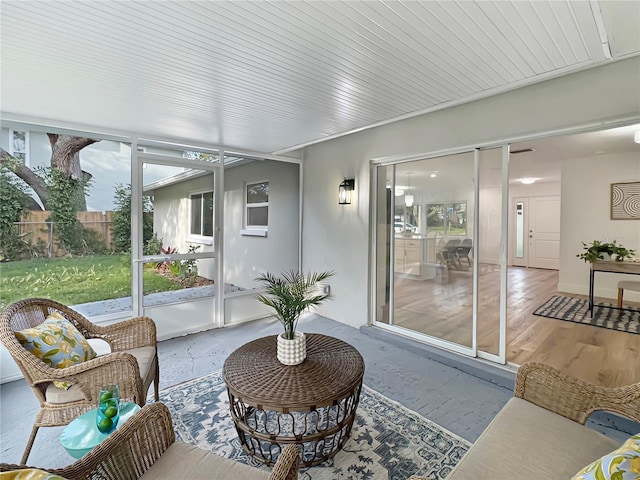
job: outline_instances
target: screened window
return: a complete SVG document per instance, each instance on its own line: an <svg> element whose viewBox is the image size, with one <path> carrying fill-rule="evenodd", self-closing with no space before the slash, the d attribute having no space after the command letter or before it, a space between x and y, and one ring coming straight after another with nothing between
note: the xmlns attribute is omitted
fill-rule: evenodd
<svg viewBox="0 0 640 480"><path fill-rule="evenodd" d="M28 132L24 131L10 130L10 149L9 153L16 158L22 161L23 164L27 165L29 164L28 151Z"/></svg>
<svg viewBox="0 0 640 480"><path fill-rule="evenodd" d="M213 207L213 191L190 195L190 234L200 236L213 237L213 216L214 212Z"/></svg>
<svg viewBox="0 0 640 480"><path fill-rule="evenodd" d="M269 192L269 181L262 181L264 182L250 183L246 184L246 226L249 230L250 228L267 230L268 226Z"/></svg>

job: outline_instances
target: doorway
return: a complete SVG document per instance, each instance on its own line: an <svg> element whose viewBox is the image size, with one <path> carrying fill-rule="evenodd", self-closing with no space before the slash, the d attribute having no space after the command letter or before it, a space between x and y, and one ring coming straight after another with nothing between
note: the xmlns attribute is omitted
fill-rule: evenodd
<svg viewBox="0 0 640 480"><path fill-rule="evenodd" d="M511 243L511 264L516 266L559 270L560 264L561 200L559 194L554 196L526 197L515 197L512 202L511 209L512 238Z"/></svg>
<svg viewBox="0 0 640 480"><path fill-rule="evenodd" d="M376 325L401 331L408 336L415 336L428 343L471 356L478 356L501 364L505 364L506 312L506 228L507 195L502 173L507 167L508 151L506 147L481 149L393 164L377 166L375 170L377 234L376 243Z"/></svg>

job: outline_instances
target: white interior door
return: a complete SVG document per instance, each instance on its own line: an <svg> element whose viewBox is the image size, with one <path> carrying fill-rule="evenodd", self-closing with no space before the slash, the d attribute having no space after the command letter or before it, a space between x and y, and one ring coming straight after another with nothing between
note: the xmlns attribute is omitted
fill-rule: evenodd
<svg viewBox="0 0 640 480"><path fill-rule="evenodd" d="M531 197L529 200L529 216L528 227L529 251L528 266L534 268L559 269L560 237L560 196L546 196L544 197Z"/></svg>

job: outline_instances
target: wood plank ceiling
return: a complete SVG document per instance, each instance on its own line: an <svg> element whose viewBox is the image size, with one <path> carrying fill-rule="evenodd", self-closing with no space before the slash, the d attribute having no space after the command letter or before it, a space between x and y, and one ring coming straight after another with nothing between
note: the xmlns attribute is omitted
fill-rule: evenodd
<svg viewBox="0 0 640 480"><path fill-rule="evenodd" d="M129 1L3 1L1 7L2 118L36 118L160 137L168 137L266 152L277 152L406 115L498 93L510 88L639 53L639 2L555 1L342 1L283 1L151 2Z"/></svg>

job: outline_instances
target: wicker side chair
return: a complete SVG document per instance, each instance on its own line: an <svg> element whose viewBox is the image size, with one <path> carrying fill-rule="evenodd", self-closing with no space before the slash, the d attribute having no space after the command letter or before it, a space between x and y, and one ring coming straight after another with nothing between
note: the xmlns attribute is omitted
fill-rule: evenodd
<svg viewBox="0 0 640 480"><path fill-rule="evenodd" d="M159 367L157 353L156 325L149 317L139 317L106 326L95 325L79 313L60 303L48 299L32 298L12 303L0 315L0 340L16 362L40 403L40 407L21 461L22 465L26 463L39 427L66 425L82 413L96 407L99 387L106 384L119 384L121 399L132 401L141 406L145 405L146 393L150 385L154 381L155 399L158 400ZM112 352L70 367L58 369L52 368L24 348L15 336L15 332L41 324L53 312L57 312L71 322L86 339L102 339L109 344ZM72 386L66 391L56 388L53 381L64 381Z"/></svg>
<svg viewBox="0 0 640 480"><path fill-rule="evenodd" d="M268 478L268 480L294 480L298 478L299 460L299 452L295 444L290 444L283 448L271 473L238 464L233 461L176 441L169 409L163 404L158 402L143 407L99 445L81 459L66 467L48 471L69 480L91 479L110 480L135 480L141 478L167 479L186 478L192 479L201 478L224 480L231 478ZM12 464L0 464L0 472L17 470L26 467ZM229 473L222 465L235 464L242 468L242 473ZM196 475L190 469L195 464L199 464L201 473ZM180 471L180 476L176 476L176 470Z"/></svg>

